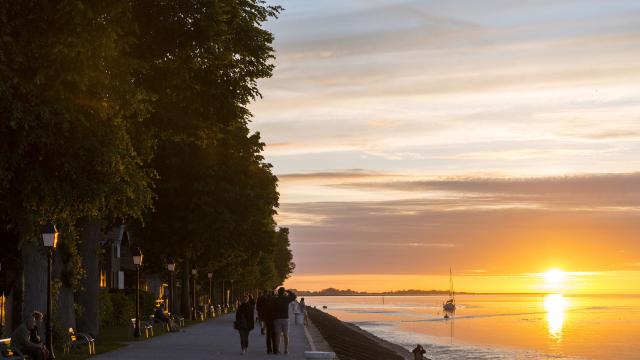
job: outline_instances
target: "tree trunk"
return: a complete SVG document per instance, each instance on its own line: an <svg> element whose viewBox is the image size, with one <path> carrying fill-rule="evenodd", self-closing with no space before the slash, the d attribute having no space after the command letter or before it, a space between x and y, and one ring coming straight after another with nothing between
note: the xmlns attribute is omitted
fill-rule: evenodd
<svg viewBox="0 0 640 360"><path fill-rule="evenodd" d="M103 235L101 232L101 221L93 219L86 219L81 222L80 242L79 251L82 258L82 265L86 272L86 276L82 281L82 286L83 290L77 294L77 303L83 307L82 313L78 320L78 329L82 332L88 333L95 337L99 334L99 272L98 243Z"/></svg>
<svg viewBox="0 0 640 360"><path fill-rule="evenodd" d="M59 292L57 302L57 322L61 329L76 328L76 324L74 304L74 298L73 289L66 286L62 286Z"/></svg>
<svg viewBox="0 0 640 360"><path fill-rule="evenodd" d="M24 243L22 247L23 277L23 296L22 319L24 321L36 310L46 314L47 296L47 259L41 242L37 239L33 239Z"/></svg>
<svg viewBox="0 0 640 360"><path fill-rule="evenodd" d="M189 318L191 313L191 295L191 285L190 280L191 262L188 256L185 257L184 265L181 270L182 270L181 277L181 315L186 318Z"/></svg>
<svg viewBox="0 0 640 360"><path fill-rule="evenodd" d="M73 289L66 284L63 283L59 291L56 304L55 305L57 309L57 315L56 324L58 324L61 329L76 328L76 324L74 304L74 300ZM63 259L59 252L56 251L54 263L54 276L62 279L62 272L66 267L67 265L63 263Z"/></svg>

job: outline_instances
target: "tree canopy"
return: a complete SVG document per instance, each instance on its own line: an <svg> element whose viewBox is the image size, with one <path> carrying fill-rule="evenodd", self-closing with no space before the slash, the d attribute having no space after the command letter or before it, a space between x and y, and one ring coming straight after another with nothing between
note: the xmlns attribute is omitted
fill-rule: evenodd
<svg viewBox="0 0 640 360"><path fill-rule="evenodd" d="M159 175L155 211L149 213L139 233L145 248L152 252L150 267L162 268L168 256L193 260L197 266L214 270L218 279L260 274L254 271L257 261L273 254L276 224L273 218L278 203L277 180L261 154L263 147L259 134L251 134L247 126L251 115L246 106L259 95L257 79L272 76L273 36L260 25L269 18L277 16L280 7L265 6L262 1L200 1L196 7L177 2L152 5L142 2L133 7L140 40L131 50L131 56L148 65L137 74L136 80L154 99L154 111L146 121L150 130L155 132L159 141L153 164ZM285 279L273 277L255 278L256 285L267 281L271 286Z"/></svg>
<svg viewBox="0 0 640 360"><path fill-rule="evenodd" d="M198 266L207 267L228 278L246 278L255 286L273 286L283 281L293 269L287 234L273 220L278 203L277 180L261 153L264 146L258 133L252 133L248 127L251 115L246 105L260 96L257 81L273 74L273 35L262 27L264 22L278 15L282 8L267 5L261 0L132 1L118 0L97 1L65 0L39 2L30 0L0 3L0 204L0 217L5 227L24 239L32 239L39 225L52 220L66 229L68 239L83 218L131 224L133 239L143 247L151 269L161 270L168 256L195 261Z"/></svg>

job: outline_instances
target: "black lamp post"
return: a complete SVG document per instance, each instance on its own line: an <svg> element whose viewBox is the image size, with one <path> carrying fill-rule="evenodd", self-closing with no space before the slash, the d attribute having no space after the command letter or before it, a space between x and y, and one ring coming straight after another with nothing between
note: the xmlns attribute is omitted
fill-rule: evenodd
<svg viewBox="0 0 640 360"><path fill-rule="evenodd" d="M207 275L209 280L209 287L208 304L209 310L211 309L212 301L212 284L213 272L209 271ZM212 314L211 314L209 315L214 315Z"/></svg>
<svg viewBox="0 0 640 360"><path fill-rule="evenodd" d="M231 296L231 298L232 306L236 307L235 306L236 304L234 292L234 288L233 283L234 285L234 281L232 278L231 283L230 290Z"/></svg>
<svg viewBox="0 0 640 360"><path fill-rule="evenodd" d="M136 315L134 333L134 337L138 338L141 336L140 329L140 315L139 302L140 294L139 290L140 286L140 268L142 264L143 259L143 255L140 248L135 248L133 252L133 262L136 267L137 272L136 291Z"/></svg>
<svg viewBox="0 0 640 360"><path fill-rule="evenodd" d="M4 336L3 335L4 321L4 311L5 303L4 292L3 290L0 296L0 299L2 299L2 303L0 306L0 337ZM0 274L2 269L2 264L0 261Z"/></svg>
<svg viewBox="0 0 640 360"><path fill-rule="evenodd" d="M168 307L168 311L172 314L173 314L174 299L173 300L174 288L174 283L173 279L175 267L175 262L171 257L167 262L167 268L170 273L170 292L169 301L170 303Z"/></svg>
<svg viewBox="0 0 640 360"><path fill-rule="evenodd" d="M47 250L48 265L47 284L47 304L46 327L46 347L49 353L49 359L55 359L55 356L53 352L52 339L53 326L51 321L53 312L52 295L51 282L52 284L52 260L54 251L57 245L58 237L58 231L54 224L47 224L42 227L42 238L43 244Z"/></svg>
<svg viewBox="0 0 640 360"><path fill-rule="evenodd" d="M196 282L197 270L195 266L193 266L191 271L192 275L193 283L193 310L192 319L195 320L197 319L196 312Z"/></svg>
<svg viewBox="0 0 640 360"><path fill-rule="evenodd" d="M221 281L221 306L223 311L225 311L226 306L225 281L223 278Z"/></svg>

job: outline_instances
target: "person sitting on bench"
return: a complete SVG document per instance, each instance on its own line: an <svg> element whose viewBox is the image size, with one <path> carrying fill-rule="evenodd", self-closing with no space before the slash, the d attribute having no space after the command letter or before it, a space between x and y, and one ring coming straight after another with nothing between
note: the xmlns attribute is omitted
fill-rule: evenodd
<svg viewBox="0 0 640 360"><path fill-rule="evenodd" d="M164 312L164 304L161 305L156 307L155 311L154 312L154 319L161 321L168 324L170 321L169 317L166 316Z"/></svg>
<svg viewBox="0 0 640 360"><path fill-rule="evenodd" d="M31 332L36 326L36 320L31 316L26 322L17 327L14 331L11 337L11 346L26 355L31 359L36 360L44 360L48 358L47 351L42 344L35 343L30 341Z"/></svg>

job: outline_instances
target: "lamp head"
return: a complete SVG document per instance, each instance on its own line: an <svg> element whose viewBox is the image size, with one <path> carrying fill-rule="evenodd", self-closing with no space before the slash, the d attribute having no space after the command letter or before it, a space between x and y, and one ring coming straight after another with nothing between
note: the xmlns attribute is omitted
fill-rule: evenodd
<svg viewBox="0 0 640 360"><path fill-rule="evenodd" d="M209 279L212 279L213 275L213 273L212 272L208 272L208 274L207 274Z"/></svg>
<svg viewBox="0 0 640 360"><path fill-rule="evenodd" d="M175 265L176 267L175 261L171 258L169 258L167 262L167 267L168 271L173 272L175 269Z"/></svg>
<svg viewBox="0 0 640 360"><path fill-rule="evenodd" d="M132 254L133 260L134 265L139 266L141 266L143 261L143 255L140 248L138 247L134 249Z"/></svg>
<svg viewBox="0 0 640 360"><path fill-rule="evenodd" d="M55 249L57 245L59 233L55 225L51 223L43 225L41 232L42 236L42 240L45 247Z"/></svg>

